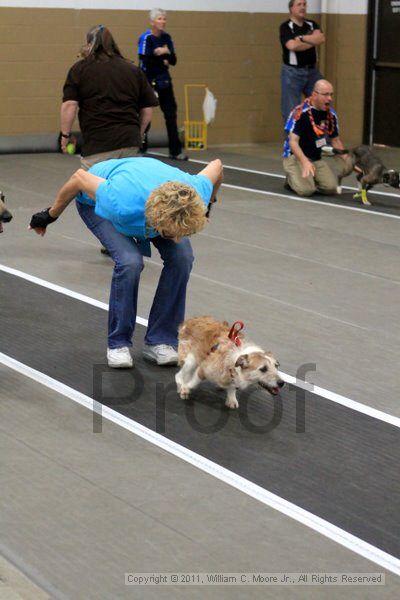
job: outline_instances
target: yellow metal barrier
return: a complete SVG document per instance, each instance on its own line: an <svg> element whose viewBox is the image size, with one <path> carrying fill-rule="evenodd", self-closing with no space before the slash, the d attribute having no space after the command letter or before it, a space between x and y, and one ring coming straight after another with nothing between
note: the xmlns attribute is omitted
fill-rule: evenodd
<svg viewBox="0 0 400 600"><path fill-rule="evenodd" d="M196 115L198 118L201 113L202 120L192 120L192 116L194 112L193 103L193 97L192 100L192 107L190 112L190 104L191 100L190 98L191 90L193 93L193 88L201 88L205 91L207 86L203 84L184 84L185 104L185 119L184 123L185 141L185 149L196 150L206 149L207 145L207 125L202 114L202 102L199 107L196 107Z"/></svg>

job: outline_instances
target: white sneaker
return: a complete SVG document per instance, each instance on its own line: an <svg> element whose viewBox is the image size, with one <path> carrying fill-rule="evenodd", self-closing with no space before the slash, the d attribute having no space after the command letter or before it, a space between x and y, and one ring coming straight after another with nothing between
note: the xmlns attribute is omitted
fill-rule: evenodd
<svg viewBox="0 0 400 600"><path fill-rule="evenodd" d="M187 161L189 157L185 154L182 152L177 155L174 155L170 154L169 157L171 159L179 161Z"/></svg>
<svg viewBox="0 0 400 600"><path fill-rule="evenodd" d="M117 348L111 349L109 347L107 350L107 356L108 366L111 368L131 368L133 365L133 360L129 351L128 347L121 347Z"/></svg>
<svg viewBox="0 0 400 600"><path fill-rule="evenodd" d="M143 349L143 357L147 359L160 365L176 365L178 362L178 355L175 349L170 345L164 344L154 345L150 345L144 344Z"/></svg>

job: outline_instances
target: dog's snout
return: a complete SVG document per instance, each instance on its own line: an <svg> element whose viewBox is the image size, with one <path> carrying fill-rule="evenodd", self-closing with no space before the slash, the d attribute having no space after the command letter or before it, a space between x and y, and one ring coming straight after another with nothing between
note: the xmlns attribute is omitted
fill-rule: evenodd
<svg viewBox="0 0 400 600"><path fill-rule="evenodd" d="M12 219L13 218L11 213L6 209L1 213L0 217L0 221L7 223L11 221Z"/></svg>
<svg viewBox="0 0 400 600"><path fill-rule="evenodd" d="M285 385L285 382L283 380L279 380L277 383L278 387L281 388Z"/></svg>

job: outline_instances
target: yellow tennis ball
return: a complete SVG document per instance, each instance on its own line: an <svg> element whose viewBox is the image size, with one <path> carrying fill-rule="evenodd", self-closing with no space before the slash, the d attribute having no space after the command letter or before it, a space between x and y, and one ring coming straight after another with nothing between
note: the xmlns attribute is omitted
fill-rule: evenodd
<svg viewBox="0 0 400 600"><path fill-rule="evenodd" d="M66 152L70 155L76 154L75 153L75 144L74 144L71 142L67 144L66 148Z"/></svg>

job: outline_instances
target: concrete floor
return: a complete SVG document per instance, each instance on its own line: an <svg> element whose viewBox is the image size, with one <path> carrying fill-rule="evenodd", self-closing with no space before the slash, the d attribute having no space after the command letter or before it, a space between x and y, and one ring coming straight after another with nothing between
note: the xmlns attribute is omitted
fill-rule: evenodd
<svg viewBox="0 0 400 600"><path fill-rule="evenodd" d="M53 598L242 598L244 594L251 598L395 598L400 594L398 577L386 573L386 587L140 587L125 587L124 572L382 572L381 568L281 514L108 422L101 435L93 434L91 412L1 366L0 438L2 462L0 487L3 499L0 552L7 561ZM224 188L207 229L193 238L196 260L188 297L187 315L209 313L229 320L243 319L250 337L275 351L284 372L294 375L302 364L315 363L317 371L307 378L325 388L400 417L398 398L400 334L397 315L400 277L399 220L383 216ZM54 155L0 156L3 189L15 218L1 235L1 263L107 302L111 262L99 253L99 247L71 207L42 240L26 229L31 213L50 205L57 189L78 164L77 158ZM220 148L192 154L199 161L220 156L227 165L282 173L278 149L262 146ZM140 290L139 316L147 317L161 266L155 254L147 263ZM400 156L392 151L386 160L388 167ZM7 562L0 564L0 582L7 571Z"/></svg>

